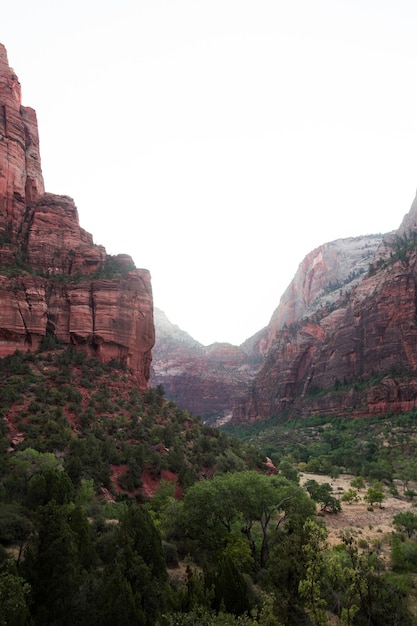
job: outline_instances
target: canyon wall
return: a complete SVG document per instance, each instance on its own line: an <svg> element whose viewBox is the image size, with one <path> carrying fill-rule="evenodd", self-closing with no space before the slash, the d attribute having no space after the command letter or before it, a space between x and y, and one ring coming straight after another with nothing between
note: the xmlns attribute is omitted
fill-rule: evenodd
<svg viewBox="0 0 417 626"><path fill-rule="evenodd" d="M234 411L233 422L261 420L272 417L282 420L297 416L308 416L313 414L362 416L405 411L416 408L417 398L417 201L414 202L399 230L384 237L369 264L368 270L360 275L357 284L347 293L341 292L339 297L303 318L277 329L270 341L270 347L264 364L254 381L244 402Z"/></svg>
<svg viewBox="0 0 417 626"><path fill-rule="evenodd" d="M103 247L94 244L92 236L80 227L78 212L73 200L68 196L45 193L40 157L37 121L35 111L21 105L21 88L16 75L9 65L5 47L0 45L0 358L17 350L36 350L47 336L82 350L104 361L115 358L134 370L142 389L146 389L150 374L151 352L155 338L153 315L153 301L150 276L148 270L136 269L132 260L128 255L109 256Z"/></svg>
<svg viewBox="0 0 417 626"><path fill-rule="evenodd" d="M318 311L331 307L341 296L345 298L364 276L382 240L382 234L343 239L324 244L306 255L271 318L269 325L244 342L240 347L227 344L214 344L210 346L203 346L172 324L161 311L155 311L156 340L151 380L153 385L162 384L168 398L176 402L179 406L199 415L205 420L219 425L231 419L237 407L241 407L248 390L266 358L269 363L269 353L279 332L284 328L294 328L300 321Z"/></svg>

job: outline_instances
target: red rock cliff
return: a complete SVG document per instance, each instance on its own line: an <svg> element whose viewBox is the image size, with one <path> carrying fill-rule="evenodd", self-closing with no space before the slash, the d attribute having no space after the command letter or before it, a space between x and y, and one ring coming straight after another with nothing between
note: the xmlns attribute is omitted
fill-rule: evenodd
<svg viewBox="0 0 417 626"><path fill-rule="evenodd" d="M234 413L233 422L268 418L275 415L282 419L286 417L315 414L366 416L391 412L403 412L417 407L417 203L415 201L399 230L385 237L371 261L369 269L350 292L327 306L323 306L307 318L280 329L276 334L264 364L255 380L245 403Z"/></svg>
<svg viewBox="0 0 417 626"><path fill-rule="evenodd" d="M285 327L300 321L326 306L331 306L342 296L350 292L354 286L358 284L368 269L376 251L382 240L382 235L367 235L336 240L322 245L308 253L301 263L293 279L281 298L279 305L272 315L268 328L268 335L267 350L271 347L275 339L276 333Z"/></svg>
<svg viewBox="0 0 417 626"><path fill-rule="evenodd" d="M36 115L34 111L21 105L21 90L19 81L13 70L9 67L5 48L0 44L0 198L0 233L16 236L22 226L25 216L27 206L39 199L44 194L44 186L40 162L38 133Z"/></svg>
<svg viewBox="0 0 417 626"><path fill-rule="evenodd" d="M150 373L151 351L154 343L153 302L150 276L147 270L135 269L132 259L128 255L109 256L103 247L94 244L92 236L80 227L77 209L71 197L45 193L40 160L37 122L34 110L22 106L20 84L14 72L9 66L5 47L0 45L0 357L19 349L36 350L46 335L52 335L58 340L75 346L105 361L115 358L125 363L136 372L141 388L146 388Z"/></svg>

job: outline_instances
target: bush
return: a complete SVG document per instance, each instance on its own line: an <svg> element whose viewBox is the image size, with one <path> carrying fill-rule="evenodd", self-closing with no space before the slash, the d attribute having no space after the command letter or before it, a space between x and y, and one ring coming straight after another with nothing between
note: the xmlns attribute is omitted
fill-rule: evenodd
<svg viewBox="0 0 417 626"><path fill-rule="evenodd" d="M391 557L393 570L399 572L417 572L417 542L410 540L402 543L399 538L395 538L393 542Z"/></svg>
<svg viewBox="0 0 417 626"><path fill-rule="evenodd" d="M342 502L352 503L353 502L358 502L360 499L355 489L349 489L348 491L343 494L341 498Z"/></svg>
<svg viewBox="0 0 417 626"><path fill-rule="evenodd" d="M20 507L15 504L2 503L0 510L0 543L7 545L23 541L25 539L29 536L33 529L32 524L28 518L24 516Z"/></svg>
<svg viewBox="0 0 417 626"><path fill-rule="evenodd" d="M166 542L162 543L163 550L165 557L166 563L168 568L177 568L179 564L177 548L175 544Z"/></svg>

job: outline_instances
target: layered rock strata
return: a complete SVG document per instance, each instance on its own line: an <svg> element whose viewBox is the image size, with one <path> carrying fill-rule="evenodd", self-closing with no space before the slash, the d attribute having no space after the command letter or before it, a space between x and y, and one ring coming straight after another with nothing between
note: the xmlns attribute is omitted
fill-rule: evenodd
<svg viewBox="0 0 417 626"><path fill-rule="evenodd" d="M306 318L282 327L275 334L266 360L255 380L245 402L234 413L233 422L258 420L274 416L278 419L315 414L362 416L393 412L403 412L417 407L417 199L397 232L387 235L382 241L369 265L368 269L348 294L344 294L328 306L322 307Z"/></svg>
<svg viewBox="0 0 417 626"><path fill-rule="evenodd" d="M73 345L105 361L115 358L134 370L142 388L146 388L150 373L151 353L155 337L153 318L153 302L150 275L147 270L136 269L132 260L128 255L109 256L103 247L94 244L92 236L80 227L77 208L70 197L45 193L41 165L36 115L33 110L22 106L20 84L14 72L9 66L5 47L0 45L0 342L0 358L17 350L36 350L47 335L64 343Z"/></svg>

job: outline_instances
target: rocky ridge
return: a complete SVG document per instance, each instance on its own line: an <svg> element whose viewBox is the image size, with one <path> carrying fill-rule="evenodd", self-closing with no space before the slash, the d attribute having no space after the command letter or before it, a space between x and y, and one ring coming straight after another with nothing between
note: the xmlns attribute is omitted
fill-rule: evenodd
<svg viewBox="0 0 417 626"><path fill-rule="evenodd" d="M20 84L14 71L10 68L5 47L0 44L0 332L0 357L10 354L17 349L34 351L48 335L65 344L71 344L104 361L115 358L133 369L142 388L146 388L150 373L151 351L154 341L153 304L150 275L147 270L136 269L132 260L128 255L109 256L104 247L94 244L92 236L80 227L77 208L69 196L45 193L41 165L37 122L35 110L22 106Z"/></svg>

